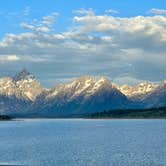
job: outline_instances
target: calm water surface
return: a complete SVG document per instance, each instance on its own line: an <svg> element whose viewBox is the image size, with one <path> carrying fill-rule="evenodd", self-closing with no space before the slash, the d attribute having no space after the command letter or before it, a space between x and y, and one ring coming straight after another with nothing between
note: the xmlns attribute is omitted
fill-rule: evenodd
<svg viewBox="0 0 166 166"><path fill-rule="evenodd" d="M66 120L28 120L5 122L0 122L0 164L8 164L38 166L111 166L166 166L166 120L83 120L79 119L75 120L70 119Z"/></svg>

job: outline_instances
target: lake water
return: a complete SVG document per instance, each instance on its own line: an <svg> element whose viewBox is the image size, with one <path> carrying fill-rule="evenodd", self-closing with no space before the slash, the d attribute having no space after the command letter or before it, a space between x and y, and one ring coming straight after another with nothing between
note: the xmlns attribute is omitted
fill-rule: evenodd
<svg viewBox="0 0 166 166"><path fill-rule="evenodd" d="M19 165L42 166L116 166L166 166L166 120L92 120L70 119L62 120L26 120L6 122L0 122L0 165L6 164L7 165Z"/></svg>

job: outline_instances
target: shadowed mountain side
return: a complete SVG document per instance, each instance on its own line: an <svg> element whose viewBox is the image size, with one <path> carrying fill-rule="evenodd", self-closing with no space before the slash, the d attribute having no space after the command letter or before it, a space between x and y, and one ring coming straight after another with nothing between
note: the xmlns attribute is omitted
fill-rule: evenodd
<svg viewBox="0 0 166 166"><path fill-rule="evenodd" d="M0 113L6 115L11 115L17 117L67 117L85 115L94 113L99 112L105 110L114 110L141 109L166 106L166 82L156 83L145 82L134 86L130 86L126 85L120 86L114 83L110 82L108 78L102 77L83 76L68 83L58 85L51 89L47 89L41 86L39 81L35 77L34 75L25 70L24 70L13 77L6 77L0 79Z"/></svg>

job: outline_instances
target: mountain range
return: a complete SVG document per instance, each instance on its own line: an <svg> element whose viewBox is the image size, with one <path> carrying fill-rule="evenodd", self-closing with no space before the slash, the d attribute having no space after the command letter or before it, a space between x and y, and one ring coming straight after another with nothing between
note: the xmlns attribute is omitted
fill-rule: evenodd
<svg viewBox="0 0 166 166"><path fill-rule="evenodd" d="M58 85L53 88L49 89L42 87L40 83L34 75L25 70L24 70L12 77L5 77L0 79L0 114L13 116L16 117L47 117L51 118L58 117L68 117L81 116L94 113L99 112L106 110L115 110L138 109L145 109L162 107L166 106L166 81L160 82L161 83L144 82L134 86L124 85L121 86L109 81L109 79L105 77L101 77L85 76L81 77L70 82Z"/></svg>

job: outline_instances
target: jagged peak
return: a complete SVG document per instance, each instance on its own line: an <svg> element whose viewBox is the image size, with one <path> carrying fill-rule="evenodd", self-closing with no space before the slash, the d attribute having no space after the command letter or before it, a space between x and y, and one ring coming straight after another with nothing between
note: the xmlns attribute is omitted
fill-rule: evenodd
<svg viewBox="0 0 166 166"><path fill-rule="evenodd" d="M97 87L101 86L99 87L106 85L111 85L111 83L109 79L105 77L101 77L89 76L84 76L82 77L81 77L77 79L73 80L70 84L67 85L73 85L71 86L76 85L77 85L77 87L83 86L86 87L92 86Z"/></svg>
<svg viewBox="0 0 166 166"><path fill-rule="evenodd" d="M103 77L98 77L97 82L109 83L110 85L111 81L110 82L109 78L102 76Z"/></svg>
<svg viewBox="0 0 166 166"><path fill-rule="evenodd" d="M80 82L84 82L88 80L95 82L101 81L102 82L110 82L110 81L107 77L101 76L102 77L96 76L98 77L88 75L82 76L72 81L75 82L73 81Z"/></svg>
<svg viewBox="0 0 166 166"><path fill-rule="evenodd" d="M138 84L134 86L142 86L153 85L155 84L149 81L143 81L145 82L141 82Z"/></svg>
<svg viewBox="0 0 166 166"><path fill-rule="evenodd" d="M29 72L25 69L22 70L22 71L17 74L13 77L13 80L17 82L18 81L25 79L35 79L35 76Z"/></svg>

